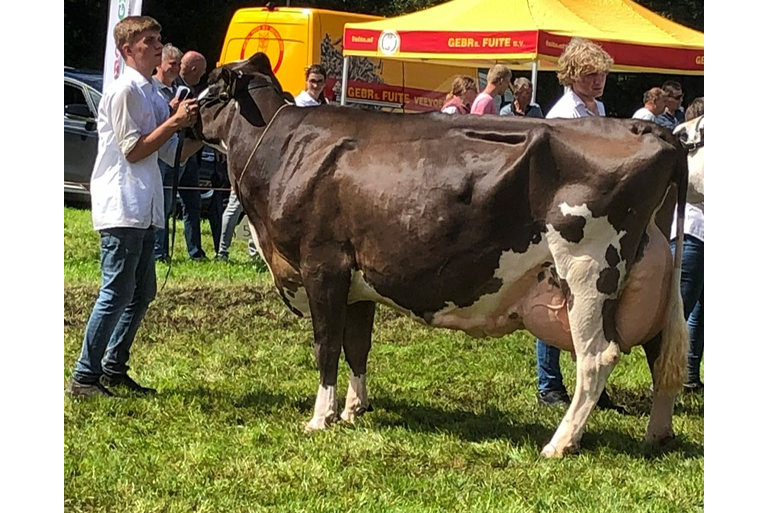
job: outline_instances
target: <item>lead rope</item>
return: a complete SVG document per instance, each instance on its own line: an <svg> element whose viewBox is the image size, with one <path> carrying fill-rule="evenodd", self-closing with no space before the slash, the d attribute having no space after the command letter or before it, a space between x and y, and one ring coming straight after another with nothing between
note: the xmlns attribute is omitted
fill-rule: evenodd
<svg viewBox="0 0 770 513"><path fill-rule="evenodd" d="M250 162L268 130L272 125L274 121L277 117L278 113L286 107L293 104L287 101L286 103L279 108L268 123L256 143L250 155L240 173L237 179L236 186L238 191L240 189L240 185L242 177Z"/></svg>
<svg viewBox="0 0 770 513"><path fill-rule="evenodd" d="M171 202L173 206L166 220L171 219L170 226L171 230L168 254L168 265L164 280L160 290L162 292L168 280L172 266L172 260L176 229L176 197L178 189L179 178L178 173L182 150L184 142L184 129L177 131L178 140L172 173L173 173Z"/></svg>

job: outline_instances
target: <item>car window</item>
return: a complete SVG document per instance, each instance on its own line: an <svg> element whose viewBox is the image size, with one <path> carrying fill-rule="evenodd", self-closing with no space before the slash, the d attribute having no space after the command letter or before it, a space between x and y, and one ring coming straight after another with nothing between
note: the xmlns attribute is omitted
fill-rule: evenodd
<svg viewBox="0 0 770 513"><path fill-rule="evenodd" d="M89 90L88 92L92 100L92 105L96 106L98 108L99 103L101 99L101 94L93 90Z"/></svg>
<svg viewBox="0 0 770 513"><path fill-rule="evenodd" d="M64 104L65 106L73 104L83 104L88 105L88 103L81 88L72 85L65 82L64 85Z"/></svg>

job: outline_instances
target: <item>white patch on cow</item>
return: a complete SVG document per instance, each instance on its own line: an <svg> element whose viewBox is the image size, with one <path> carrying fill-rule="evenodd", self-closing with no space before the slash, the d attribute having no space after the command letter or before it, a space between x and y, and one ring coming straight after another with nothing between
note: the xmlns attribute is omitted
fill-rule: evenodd
<svg viewBox="0 0 770 513"><path fill-rule="evenodd" d="M312 418L305 427L306 432L321 430L325 429L337 420L336 393L336 386L325 386L321 384L318 389L317 397L315 402L314 413Z"/></svg>
<svg viewBox="0 0 770 513"><path fill-rule="evenodd" d="M302 313L303 317L310 317L311 313L309 305L309 302L306 290L303 286L299 286L295 292L285 287L281 288L283 297L287 299L292 308Z"/></svg>
<svg viewBox="0 0 770 513"><path fill-rule="evenodd" d="M509 293L514 284L530 270L546 261L549 257L549 252L546 240L542 239L539 243L530 245L524 253L517 253L512 250L504 251L500 256L497 268L494 273L494 277L501 280L502 284L498 291L481 296L476 302L467 307L459 307L452 302L448 302L445 307L434 314L431 325L463 330L469 333L493 334L505 332L505 326L511 324L510 316L516 303L520 298L511 298Z"/></svg>
<svg viewBox="0 0 770 513"><path fill-rule="evenodd" d="M202 99L206 97L209 92L210 87L206 87L201 91L197 97L196 101L200 102Z"/></svg>
<svg viewBox="0 0 770 513"><path fill-rule="evenodd" d="M578 244L583 248L592 248L591 257L601 263L602 269L609 267L606 257L606 252L608 245L612 245L620 255L620 240L627 233L622 229L619 233L609 221L608 216L599 218L595 218L586 204L571 206L566 203L561 203L559 207L563 215L569 215L584 218L586 222L583 232L582 240L578 243L574 243L573 246ZM624 260L617 266L622 276L626 276L626 262ZM601 241L596 245L588 245L585 241ZM553 225L547 225L550 234L553 229ZM565 240L564 244L571 244ZM560 273L561 278L565 277Z"/></svg>
<svg viewBox="0 0 770 513"><path fill-rule="evenodd" d="M370 301L386 305L408 316L415 321L425 323L424 319L415 315L407 309L399 305L393 300L380 294L366 281L362 271L358 270L352 270L350 286L348 297L348 305L360 301Z"/></svg>
<svg viewBox="0 0 770 513"><path fill-rule="evenodd" d="M369 405L366 384L366 375L364 374L357 376L351 372L346 400L345 408L341 415L342 420L352 423L357 419L362 416L367 409Z"/></svg>

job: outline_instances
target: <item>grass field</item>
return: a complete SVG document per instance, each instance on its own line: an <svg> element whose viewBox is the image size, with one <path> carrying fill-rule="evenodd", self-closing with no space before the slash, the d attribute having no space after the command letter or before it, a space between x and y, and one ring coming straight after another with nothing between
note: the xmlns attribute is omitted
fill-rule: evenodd
<svg viewBox="0 0 770 513"><path fill-rule="evenodd" d="M587 425L580 454L560 460L540 460L539 451L550 438L565 410L537 407L534 340L526 331L497 339L475 339L458 332L428 329L378 306L368 377L370 399L374 410L355 426L337 425L324 432L305 435L302 426L311 418L318 378L312 354L310 322L290 314L271 287L269 273L248 262L246 242L236 238L229 263L187 261L179 222L171 273L162 291L167 266L157 267L159 291L138 334L131 356L132 373L139 382L159 389L156 397L64 402L64 509L69 512L437 512L696 512L704 510L704 448L703 395L685 395L678 400L673 424L679 438L668 451L651 450L642 443L650 408L649 373L641 348L624 357L610 378L609 391L632 415L594 410ZM79 353L84 328L99 286L98 236L91 228L89 211L64 208L64 387ZM561 365L568 390L574 388L574 364L564 354ZM342 361L339 383L340 394L347 388L347 367ZM204 249L213 257L212 239L204 223Z"/></svg>

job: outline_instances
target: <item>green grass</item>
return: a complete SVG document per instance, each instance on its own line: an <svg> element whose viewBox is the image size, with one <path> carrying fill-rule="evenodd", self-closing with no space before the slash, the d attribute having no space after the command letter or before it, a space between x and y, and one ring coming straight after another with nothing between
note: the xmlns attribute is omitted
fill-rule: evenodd
<svg viewBox="0 0 770 513"><path fill-rule="evenodd" d="M641 349L623 358L610 379L609 392L632 412L629 416L595 410L586 426L581 454L560 460L541 460L537 454L554 432L564 410L537 407L534 340L526 331L498 339L474 339L458 332L428 329L379 306L367 380L373 409L356 426L337 425L327 431L306 435L302 429L311 416L318 379L312 355L310 321L292 316L272 289L269 273L248 263L246 241L236 238L230 263L193 263L187 261L179 222L171 274L162 291L166 267L158 267L159 292L138 334L131 356L132 373L140 382L159 389L157 397L64 402L64 506L70 512L534 512L695 512L704 510L704 429L702 396L684 396L677 402L674 424L679 438L667 451L651 450L642 443L649 414L649 373ZM65 208L64 319L64 386L79 353L83 330L99 287L98 237L90 226L90 212ZM566 355L561 362L568 389L574 386L574 365ZM338 391L341 399L347 385L347 368L342 360ZM204 250L213 256L211 237L204 223Z"/></svg>

